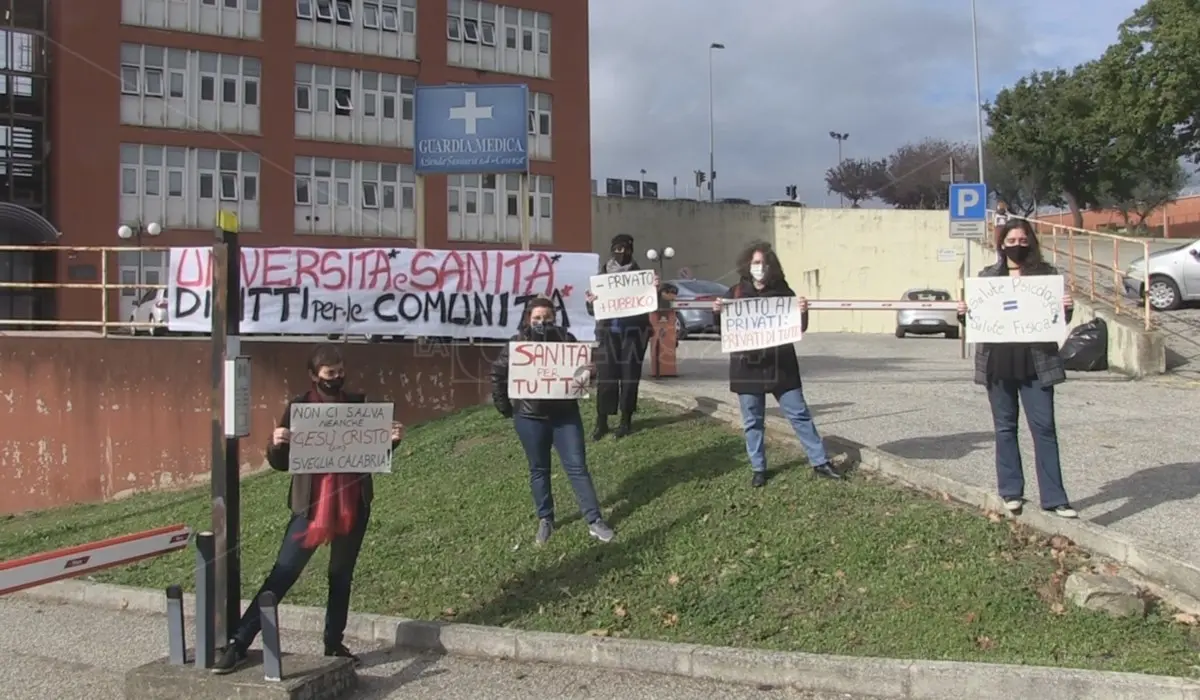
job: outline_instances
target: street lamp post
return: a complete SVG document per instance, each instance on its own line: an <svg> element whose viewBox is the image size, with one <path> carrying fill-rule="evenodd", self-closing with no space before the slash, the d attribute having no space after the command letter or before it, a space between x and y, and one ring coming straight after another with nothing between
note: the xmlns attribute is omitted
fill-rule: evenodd
<svg viewBox="0 0 1200 700"><path fill-rule="evenodd" d="M156 222L151 222L145 225L138 221L134 227L127 225L122 225L118 228L117 233L119 238L126 241L133 239L137 248L137 263L135 303L141 294L144 281L144 252L142 248L142 238L143 234L156 237L162 233L162 226ZM131 333L135 330L131 325Z"/></svg>
<svg viewBox="0 0 1200 700"><path fill-rule="evenodd" d="M663 298L660 291L659 302L660 310L653 315L658 319L654 329L654 353L652 357L652 376L657 379L664 375L663 369L662 348L664 337L663 322L675 323L674 312L669 307L663 308ZM675 254L673 247L667 246L660 251L652 247L646 251L646 257L653 263L657 263L659 283L661 286L664 273L664 261L674 258ZM675 376L673 368L670 372L670 376Z"/></svg>
<svg viewBox="0 0 1200 700"><path fill-rule="evenodd" d="M710 147L709 178L710 202L715 202L715 130L714 107L714 51L725 49L725 44L715 42L710 45L709 54L709 105Z"/></svg>
<svg viewBox="0 0 1200 700"><path fill-rule="evenodd" d="M843 161L843 153L842 146L843 142L849 138L849 133L830 131L829 136L837 141L838 157L837 164L840 169ZM844 197L839 192L839 206L844 208Z"/></svg>

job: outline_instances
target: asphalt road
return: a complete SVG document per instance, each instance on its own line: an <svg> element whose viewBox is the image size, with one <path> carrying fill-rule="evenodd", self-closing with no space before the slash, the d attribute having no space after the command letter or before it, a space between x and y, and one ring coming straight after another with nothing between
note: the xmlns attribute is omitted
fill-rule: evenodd
<svg viewBox="0 0 1200 700"><path fill-rule="evenodd" d="M166 655L165 617L79 606L42 603L20 598L0 598L0 682L6 700L123 700L123 678L126 671ZM428 700L710 700L868 700L843 694L804 694L788 689L761 689L695 681L681 678L534 664L418 655L358 644L364 663L357 700L423 699ZM286 632L283 637L284 652L319 653L317 639Z"/></svg>
<svg viewBox="0 0 1200 700"><path fill-rule="evenodd" d="M1200 518L1200 465L1195 428L1200 411L1200 383L1170 377L1135 381L1106 373L1070 373L1070 380L1056 389L1056 414L1066 488L1081 516L1199 565ZM821 431L890 452L912 464L977 487L995 489L994 426L983 389L973 384L972 361L960 359L960 343L936 337L911 337L901 340L890 336L851 334L810 334L797 345L805 392ZM663 386L728 402L728 360L714 340L681 343L680 377L661 380ZM1037 490L1028 430L1020 426L1027 478L1026 496L1036 502Z"/></svg>

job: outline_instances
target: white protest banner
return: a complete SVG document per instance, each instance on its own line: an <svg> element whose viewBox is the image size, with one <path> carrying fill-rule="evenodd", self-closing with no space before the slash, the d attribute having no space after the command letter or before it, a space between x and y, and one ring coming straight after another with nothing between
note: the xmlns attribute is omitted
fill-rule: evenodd
<svg viewBox="0 0 1200 700"><path fill-rule="evenodd" d="M513 341L509 343L509 368L508 391L511 399L579 399L585 396L590 381L591 347L590 343L552 342L548 343Z"/></svg>
<svg viewBox="0 0 1200 700"><path fill-rule="evenodd" d="M296 403L291 405L290 424L289 472L295 474L350 473L390 473L392 460L391 433L394 407L392 403Z"/></svg>
<svg viewBox="0 0 1200 700"><path fill-rule="evenodd" d="M1050 342L1061 344L1067 337L1067 327L1063 305L1064 279L1060 274L1051 276L975 277L965 279L965 290L968 309L966 324L966 341L970 343L1037 343Z"/></svg>
<svg viewBox="0 0 1200 700"><path fill-rule="evenodd" d="M651 270L633 270L622 272L594 275L590 279L590 289L597 299L593 303L594 316L598 320L608 320L629 317L656 311L658 307L658 291L655 282L655 272Z"/></svg>
<svg viewBox="0 0 1200 700"><path fill-rule="evenodd" d="M597 254L507 250L448 251L405 248L245 248L241 249L242 303L241 333L325 335L333 333L491 339L507 339L515 333L526 301L542 294L554 302L558 323L583 340L594 340L594 323L586 308L585 290L598 264ZM173 247L170 252L168 287L170 331L211 332L212 260L210 247Z"/></svg>
<svg viewBox="0 0 1200 700"><path fill-rule="evenodd" d="M802 316L797 297L755 297L724 301L721 314L721 352L726 353L756 350L798 342L802 337Z"/></svg>

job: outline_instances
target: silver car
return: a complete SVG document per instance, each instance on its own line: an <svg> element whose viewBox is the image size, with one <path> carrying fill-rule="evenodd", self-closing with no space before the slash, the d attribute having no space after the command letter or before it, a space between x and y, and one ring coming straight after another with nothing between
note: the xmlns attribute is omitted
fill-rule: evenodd
<svg viewBox="0 0 1200 700"><path fill-rule="evenodd" d="M1138 257L1128 267L1123 278L1124 293L1131 298L1141 299L1148 294L1150 306L1157 311L1177 310L1183 303L1200 300L1200 241L1194 241L1174 247L1150 253L1148 259ZM1148 290L1146 285L1147 269L1149 280Z"/></svg>
<svg viewBox="0 0 1200 700"><path fill-rule="evenodd" d="M897 311L897 323L895 332L896 338L903 338L907 335L927 335L942 334L949 339L959 339L960 327L956 312L952 310L919 309ZM922 288L907 290L900 299L904 301L935 301L940 302L953 301L953 297L949 292L944 290Z"/></svg>
<svg viewBox="0 0 1200 700"><path fill-rule="evenodd" d="M710 302L725 295L729 289L726 285L713 281L693 279L672 279L665 284L674 286L677 290L677 299L681 301L693 301ZM711 309L681 309L676 312L677 337L682 340L692 334L703 333L719 333L719 321Z"/></svg>

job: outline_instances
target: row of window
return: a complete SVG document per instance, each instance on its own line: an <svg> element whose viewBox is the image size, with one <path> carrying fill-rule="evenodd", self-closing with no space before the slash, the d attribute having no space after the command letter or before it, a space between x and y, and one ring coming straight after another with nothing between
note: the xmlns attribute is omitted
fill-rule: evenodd
<svg viewBox="0 0 1200 700"><path fill-rule="evenodd" d="M123 24L175 31L214 35L237 39L260 40L262 36L262 25L261 0L121 0L121 20Z"/></svg>
<svg viewBox="0 0 1200 700"><path fill-rule="evenodd" d="M416 0L362 0L358 3L354 0L296 0L296 14L297 18L350 26L355 24L356 13L361 19L361 23L364 28L393 32L402 32L408 34L416 34Z"/></svg>
<svg viewBox="0 0 1200 700"><path fill-rule="evenodd" d="M122 221L156 221L165 226L199 228L210 225L219 209L234 209L247 231L259 228L261 162L257 153L137 144L121 144L120 188ZM295 225L297 232L384 237L415 238L416 178L412 165L300 156L294 162ZM447 188L450 240L519 241L521 221L521 178L517 175L457 175L449 177ZM534 243L551 242L551 220L553 216L553 177L529 176L527 206Z"/></svg>
<svg viewBox="0 0 1200 700"><path fill-rule="evenodd" d="M198 100L244 106L259 106L262 71L261 61L257 58L144 45L123 44L121 48L121 71L122 93L147 97L187 98L190 90L196 90Z"/></svg>
<svg viewBox="0 0 1200 700"><path fill-rule="evenodd" d="M490 3L473 0L448 0L447 19L447 40L493 47L498 46L498 33L503 35L502 44L503 48L550 54L551 19L549 14L509 7L500 7Z"/></svg>

